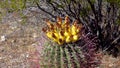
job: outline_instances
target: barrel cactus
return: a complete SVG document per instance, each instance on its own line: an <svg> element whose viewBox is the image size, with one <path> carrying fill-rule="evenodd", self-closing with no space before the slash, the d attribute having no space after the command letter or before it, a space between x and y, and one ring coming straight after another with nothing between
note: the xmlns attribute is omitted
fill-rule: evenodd
<svg viewBox="0 0 120 68"><path fill-rule="evenodd" d="M40 67L43 68L93 68L97 67L100 61L99 60L100 58L96 55L99 55L95 52L97 44L97 39L94 35L93 37L90 33L85 34L83 29L82 31L82 25L75 22L72 24L71 25L68 17L66 17L64 23L61 23L63 25L59 25L61 21L60 19L62 18L59 18L57 22L58 24L56 25L48 23L46 24L48 25L47 29L44 28L43 30L46 34L47 37L51 40L53 40L54 42L50 42L43 46L44 47L43 51L41 55L42 59L40 62ZM61 33L63 37L66 37L62 39L59 34L59 33L62 29L63 31L63 33ZM58 33L58 37L54 34L54 30L57 30L57 27L59 27L57 32L55 33ZM65 30L69 31L68 32L68 36L65 34ZM66 41L67 37L70 37L69 39L70 41L68 42ZM78 38L74 40L74 36L78 36ZM75 24L75 30L73 31L72 29ZM47 35L50 31L51 31L51 32L50 36ZM72 33L75 31L77 33ZM66 27L70 26L69 27L69 28ZM54 40L58 40L56 41ZM55 41L56 43L54 43Z"/></svg>

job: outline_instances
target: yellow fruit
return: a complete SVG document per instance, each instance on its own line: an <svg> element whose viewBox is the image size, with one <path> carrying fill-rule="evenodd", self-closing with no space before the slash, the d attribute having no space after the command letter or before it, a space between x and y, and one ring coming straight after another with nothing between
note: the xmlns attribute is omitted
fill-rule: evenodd
<svg viewBox="0 0 120 68"><path fill-rule="evenodd" d="M58 39L57 34L56 36L54 32L52 35L52 38L51 39L56 42L58 42Z"/></svg>
<svg viewBox="0 0 120 68"><path fill-rule="evenodd" d="M54 33L50 32L47 32L46 34L48 38L52 39L52 34Z"/></svg>
<svg viewBox="0 0 120 68"><path fill-rule="evenodd" d="M80 31L79 27L76 31L78 34Z"/></svg>
<svg viewBox="0 0 120 68"><path fill-rule="evenodd" d="M65 39L64 35L62 31L60 31L59 34L59 38L62 39L63 42Z"/></svg>
<svg viewBox="0 0 120 68"><path fill-rule="evenodd" d="M59 33L58 31L58 38L57 42L60 46L61 45L64 43L65 38L61 30Z"/></svg>
<svg viewBox="0 0 120 68"><path fill-rule="evenodd" d="M70 43L72 41L70 36L67 36L65 41L66 43Z"/></svg>
<svg viewBox="0 0 120 68"><path fill-rule="evenodd" d="M77 28L73 25L72 24L71 31L72 35L76 35L77 33L76 29L77 31Z"/></svg>
<svg viewBox="0 0 120 68"><path fill-rule="evenodd" d="M59 38L59 34L55 32L54 35L58 38Z"/></svg>
<svg viewBox="0 0 120 68"><path fill-rule="evenodd" d="M70 33L67 31L65 31L64 34L65 37L70 36Z"/></svg>
<svg viewBox="0 0 120 68"><path fill-rule="evenodd" d="M78 35L74 35L73 38L73 42L77 41L79 39Z"/></svg>

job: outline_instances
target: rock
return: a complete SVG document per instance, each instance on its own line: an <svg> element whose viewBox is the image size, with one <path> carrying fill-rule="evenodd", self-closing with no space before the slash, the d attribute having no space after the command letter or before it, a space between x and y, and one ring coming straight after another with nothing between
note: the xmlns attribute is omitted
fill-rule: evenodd
<svg viewBox="0 0 120 68"><path fill-rule="evenodd" d="M4 34L2 37L1 35L1 40L0 41L2 42L6 40L6 38Z"/></svg>

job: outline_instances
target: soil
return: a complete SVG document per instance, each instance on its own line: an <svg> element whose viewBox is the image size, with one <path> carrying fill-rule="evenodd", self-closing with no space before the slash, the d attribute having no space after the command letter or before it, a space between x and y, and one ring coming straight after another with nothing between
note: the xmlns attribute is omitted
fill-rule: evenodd
<svg viewBox="0 0 120 68"><path fill-rule="evenodd" d="M4 15L4 17L0 23L0 68L37 68L37 64L39 64L38 60L39 60L37 56L38 56L36 49L37 46L39 46L41 34L41 29L43 25L43 21L41 17L41 14L38 12L34 12L36 11L34 8L35 11L29 11L29 9L27 9L23 11L23 14L27 17L24 19L21 17L19 12L8 13L5 17ZM23 21L23 20L26 20L24 24ZM46 42L44 41L46 40L42 41L42 43Z"/></svg>

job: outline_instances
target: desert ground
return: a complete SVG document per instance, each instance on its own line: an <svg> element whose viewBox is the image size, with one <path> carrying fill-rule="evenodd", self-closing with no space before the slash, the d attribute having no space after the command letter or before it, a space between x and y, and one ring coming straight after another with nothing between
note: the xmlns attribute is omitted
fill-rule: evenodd
<svg viewBox="0 0 120 68"><path fill-rule="evenodd" d="M25 9L23 12L24 16L25 14L25 19L24 19L21 17L19 12L8 13L4 16L0 22L0 68L41 68L39 67L40 59L40 53L42 49L42 46L46 43L44 42L49 41L44 37L44 33L42 32L41 28L45 26L44 21L44 19L46 15L45 13L41 11L37 8L32 7L32 9L30 8ZM101 62L102 62L99 68L120 68L120 57L115 58L109 55L103 55Z"/></svg>

